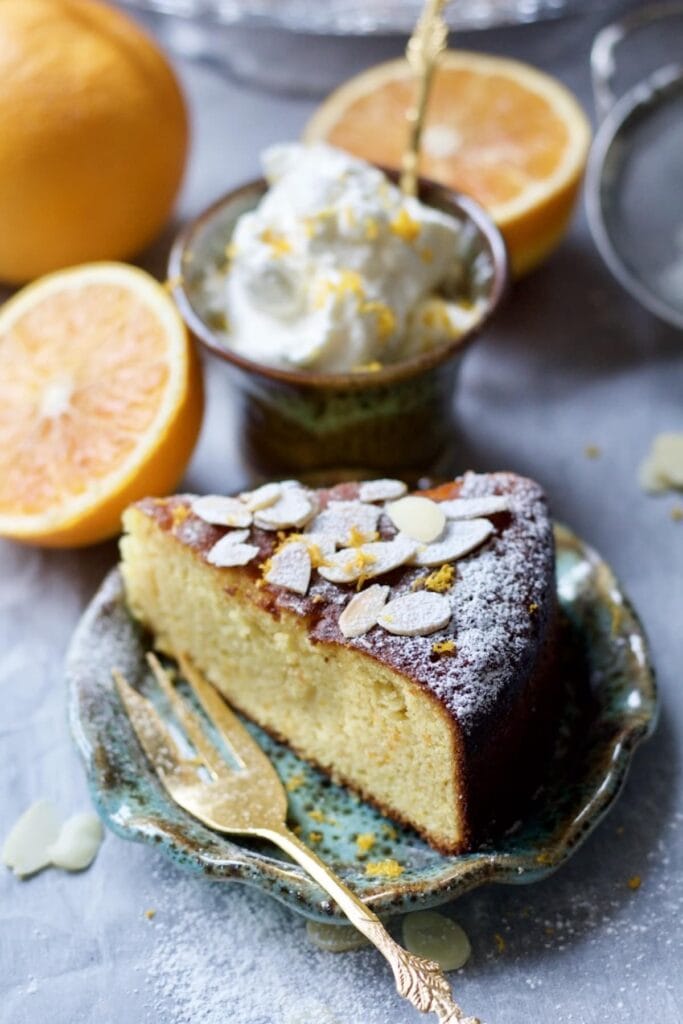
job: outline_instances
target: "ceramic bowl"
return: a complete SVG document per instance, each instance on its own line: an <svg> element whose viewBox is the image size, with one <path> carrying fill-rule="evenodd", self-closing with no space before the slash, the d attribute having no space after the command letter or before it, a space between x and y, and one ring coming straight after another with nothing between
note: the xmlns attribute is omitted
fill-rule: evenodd
<svg viewBox="0 0 683 1024"><path fill-rule="evenodd" d="M300 827L303 839L377 912L385 916L437 905L485 882L530 883L545 877L567 860L600 821L619 793L636 746L652 732L656 721L657 695L643 629L607 564L567 529L557 528L557 586L560 605L567 619L567 675L566 695L555 756L545 775L544 784L516 827L493 843L466 854L446 857L431 848L411 830L395 824L342 786L337 786L251 723L246 724L289 787L289 824ZM268 844L229 839L205 827L172 802L142 752L113 685L110 669L116 665L134 685L147 689L149 682L144 654L149 642L131 618L124 603L121 577L114 569L93 600L74 635L68 658L70 721L96 806L105 823L121 837L156 845L180 865L205 878L241 881L254 885L310 918L341 923L345 921L324 892L298 867ZM371 859L395 859L402 869L400 877L373 877L366 872L367 856L360 855L354 838L364 832L376 836Z"/></svg>
<svg viewBox="0 0 683 1024"><path fill-rule="evenodd" d="M262 178L229 192L183 228L171 251L168 273L178 307L191 333L207 351L230 366L243 404L244 443L248 461L262 471L277 474L346 466L397 473L432 466L452 434L453 394L462 357L498 308L510 276L504 240L488 215L475 201L428 181L420 182L420 199L452 215L463 225L466 244L461 287L463 297L481 302L483 312L478 323L456 340L433 351L368 373L323 373L279 369L256 363L230 350L221 338L217 319L204 283L207 269L221 267L238 217L255 206L268 187Z"/></svg>

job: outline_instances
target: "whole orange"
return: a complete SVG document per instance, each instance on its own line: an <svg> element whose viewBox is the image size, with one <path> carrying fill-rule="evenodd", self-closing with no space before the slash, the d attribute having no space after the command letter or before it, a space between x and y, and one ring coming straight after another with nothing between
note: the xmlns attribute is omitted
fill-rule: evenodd
<svg viewBox="0 0 683 1024"><path fill-rule="evenodd" d="M176 75L154 42L132 20L96 0L1 0L0 15L0 280L17 284L57 268L92 260L130 258L152 241L168 217L182 179L188 143L188 117Z"/></svg>

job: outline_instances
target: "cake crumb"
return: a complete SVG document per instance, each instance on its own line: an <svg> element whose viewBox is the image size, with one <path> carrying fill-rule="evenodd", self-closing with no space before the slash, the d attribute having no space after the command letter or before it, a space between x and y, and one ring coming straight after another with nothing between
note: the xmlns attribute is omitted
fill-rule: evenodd
<svg viewBox="0 0 683 1024"><path fill-rule="evenodd" d="M286 783L286 788L288 792L294 792L305 784L305 777L301 772L290 776Z"/></svg>
<svg viewBox="0 0 683 1024"><path fill-rule="evenodd" d="M683 521L683 506L678 505L673 507L670 512L670 517L674 522L678 522Z"/></svg>
<svg viewBox="0 0 683 1024"><path fill-rule="evenodd" d="M447 640L439 641L432 645L432 652L437 655L453 655L457 653L457 648L455 642L451 639Z"/></svg>
<svg viewBox="0 0 683 1024"><path fill-rule="evenodd" d="M443 593L447 591L452 587L456 574L455 568L452 564L446 563L426 577L423 584L424 588L430 591L438 593Z"/></svg>
<svg viewBox="0 0 683 1024"><path fill-rule="evenodd" d="M587 444L584 449L584 454L587 459L594 460L600 458L602 453L600 447L594 444Z"/></svg>
<svg viewBox="0 0 683 1024"><path fill-rule="evenodd" d="M399 862L390 858L382 861L372 861L367 863L365 869L365 874L371 877L377 877L398 878L404 871L404 867Z"/></svg>
<svg viewBox="0 0 683 1024"><path fill-rule="evenodd" d="M323 838L323 833L312 831L308 833L308 838L311 843L317 843L321 842Z"/></svg>
<svg viewBox="0 0 683 1024"><path fill-rule="evenodd" d="M635 875L628 879L627 885L630 890L635 891L640 888L642 883L640 875Z"/></svg>
<svg viewBox="0 0 683 1024"><path fill-rule="evenodd" d="M361 833L356 838L356 844L360 855L368 853L376 843L376 836L372 833Z"/></svg>
<svg viewBox="0 0 683 1024"><path fill-rule="evenodd" d="M528 611L530 615L535 615L538 610L539 607L537 602L531 602L528 606Z"/></svg>
<svg viewBox="0 0 683 1024"><path fill-rule="evenodd" d="M153 908L150 908L145 911L145 916L149 921L153 920L156 915L157 911Z"/></svg>
<svg viewBox="0 0 683 1024"><path fill-rule="evenodd" d="M506 949L506 944L504 939L500 933L496 932L494 935L494 939L496 946L497 952L500 954L504 953Z"/></svg>
<svg viewBox="0 0 683 1024"><path fill-rule="evenodd" d="M399 837L397 831L394 826L384 823L381 826L381 831L385 837L391 840L395 840Z"/></svg>

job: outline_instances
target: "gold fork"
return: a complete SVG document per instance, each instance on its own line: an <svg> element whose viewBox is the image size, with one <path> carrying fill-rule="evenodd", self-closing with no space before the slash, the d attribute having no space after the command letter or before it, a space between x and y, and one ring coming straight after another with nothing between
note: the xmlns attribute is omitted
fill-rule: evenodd
<svg viewBox="0 0 683 1024"><path fill-rule="evenodd" d="M229 707L186 657L178 656L181 672L208 717L234 757L237 767L232 768L207 736L201 720L175 688L169 676L153 653L146 656L156 679L197 755L192 758L184 757L152 703L131 686L117 669L113 671L117 689L143 750L172 799L186 811L217 832L258 837L272 841L294 859L333 898L352 924L378 948L392 967L398 993L423 1013L436 1013L440 1024L481 1024L477 1019L465 1016L452 997L449 986L438 964L405 950L393 940L378 917L286 826L287 794L270 761Z"/></svg>

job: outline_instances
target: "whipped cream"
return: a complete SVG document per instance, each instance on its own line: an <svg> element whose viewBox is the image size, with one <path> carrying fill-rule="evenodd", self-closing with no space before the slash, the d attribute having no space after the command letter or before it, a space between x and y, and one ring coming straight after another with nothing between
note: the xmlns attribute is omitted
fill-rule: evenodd
<svg viewBox="0 0 683 1024"><path fill-rule="evenodd" d="M213 312L225 316L223 339L230 348L256 362L283 368L335 372L371 370L426 350L459 336L480 317L478 306L444 299L435 290L459 271L468 230L454 218L404 194L373 166L327 145L284 144L269 148L263 155L264 172L270 187L256 208L239 217L228 252L228 267L205 282Z"/></svg>

